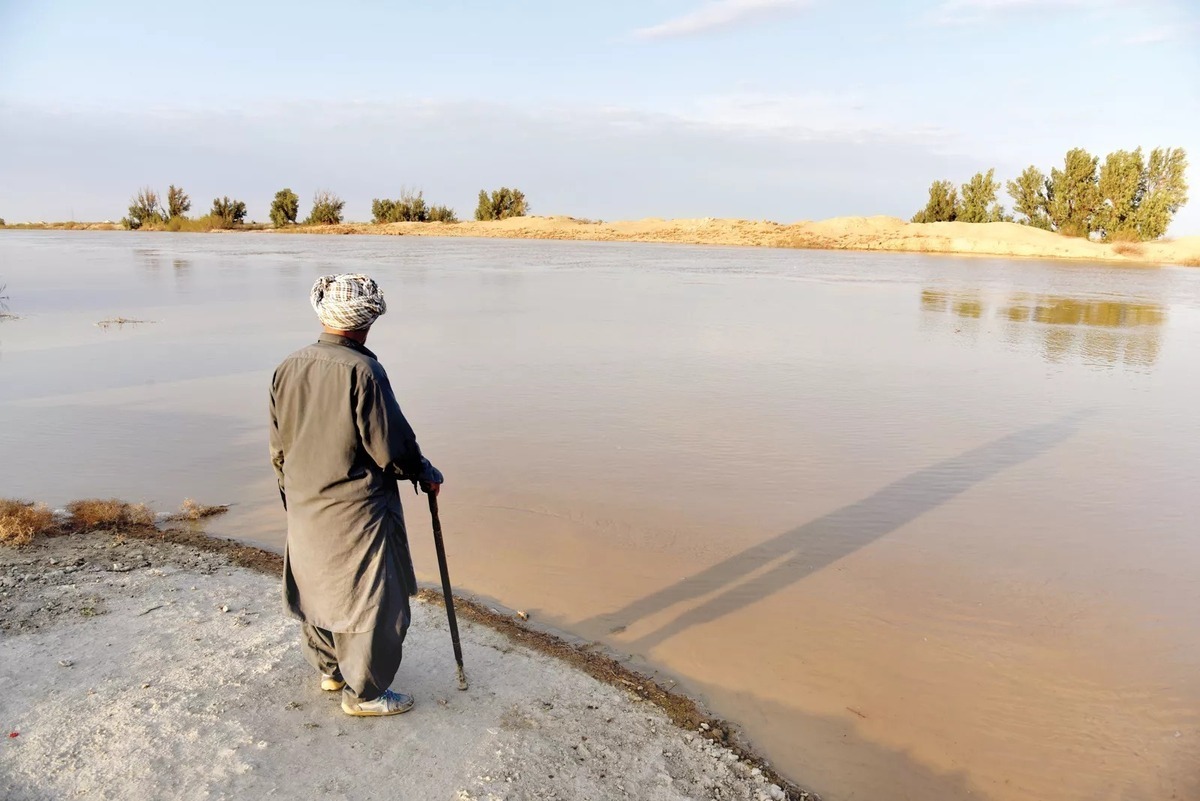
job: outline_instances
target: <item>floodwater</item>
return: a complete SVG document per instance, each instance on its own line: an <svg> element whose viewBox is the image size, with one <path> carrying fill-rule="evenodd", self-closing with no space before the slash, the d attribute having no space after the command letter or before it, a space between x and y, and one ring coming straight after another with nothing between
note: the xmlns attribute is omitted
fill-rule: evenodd
<svg viewBox="0 0 1200 801"><path fill-rule="evenodd" d="M699 696L742 729L787 775L837 801L853 799L1144 800L1200 798L1200 436L1200 271L940 257L623 244L304 236L0 232L0 280L19 319L0 323L0 494L61 503L74 497L115 495L171 509L185 497L236 505L213 531L279 548L285 531L266 451L266 393L273 365L317 333L306 295L315 275L337 271L370 271L385 288L391 310L370 337L428 454L448 477L442 504L452 572L460 589L530 611L535 620L605 643ZM408 496L409 527L423 579L437 577L423 503ZM115 315L153 322L102 328L95 323Z"/></svg>

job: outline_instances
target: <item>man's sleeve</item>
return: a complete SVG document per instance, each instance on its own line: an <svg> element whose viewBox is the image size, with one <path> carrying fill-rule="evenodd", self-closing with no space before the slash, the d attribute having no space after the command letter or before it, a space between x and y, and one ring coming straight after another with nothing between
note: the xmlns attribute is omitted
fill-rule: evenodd
<svg viewBox="0 0 1200 801"><path fill-rule="evenodd" d="M357 374L359 378L356 395L356 415L360 439L365 451L381 469L394 471L401 479L415 479L423 476L425 462L413 431L398 405L386 374L381 368L375 371L363 367Z"/></svg>
<svg viewBox="0 0 1200 801"><path fill-rule="evenodd" d="M280 432L276 405L277 373L273 376L270 397L270 420L269 439L272 465L276 474L278 487L281 499L286 510L286 497L284 489L284 475L283 471L284 459L284 454Z"/></svg>

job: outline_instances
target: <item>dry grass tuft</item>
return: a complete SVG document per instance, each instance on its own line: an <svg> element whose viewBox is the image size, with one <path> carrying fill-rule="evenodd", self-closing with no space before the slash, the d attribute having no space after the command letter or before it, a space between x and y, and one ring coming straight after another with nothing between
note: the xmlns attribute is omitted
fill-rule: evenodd
<svg viewBox="0 0 1200 801"><path fill-rule="evenodd" d="M178 512L171 516L172 520L196 521L225 513L229 509L228 505L203 505L188 497L183 502Z"/></svg>
<svg viewBox="0 0 1200 801"><path fill-rule="evenodd" d="M153 525L155 518L153 511L143 504L132 504L116 499L88 499L72 502L67 507L73 527L82 530L110 527L135 526L146 526Z"/></svg>
<svg viewBox="0 0 1200 801"><path fill-rule="evenodd" d="M1191 258L1185 259L1180 262L1183 266L1200 267L1200 257Z"/></svg>
<svg viewBox="0 0 1200 801"><path fill-rule="evenodd" d="M22 546L33 542L37 537L58 533L60 528L54 514L46 505L11 499L0 499L0 544L12 546Z"/></svg>
<svg viewBox="0 0 1200 801"><path fill-rule="evenodd" d="M1145 249L1143 245L1137 242L1123 241L1116 241L1112 244L1112 248L1115 253L1132 258L1145 257Z"/></svg>

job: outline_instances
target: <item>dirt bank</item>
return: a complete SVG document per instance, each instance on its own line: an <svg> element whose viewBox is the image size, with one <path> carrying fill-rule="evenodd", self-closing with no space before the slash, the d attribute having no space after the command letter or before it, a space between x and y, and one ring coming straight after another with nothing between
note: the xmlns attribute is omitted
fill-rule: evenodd
<svg viewBox="0 0 1200 801"><path fill-rule="evenodd" d="M837 218L823 221L782 224L773 222L706 218L690 220L649 219L610 223L583 221L568 217L529 217L487 222L362 224L352 223L335 226L304 226L289 230L308 233L449 236L642 242L846 250L913 252L1188 265L1200 267L1200 236L1144 243L1101 243L1061 235L1013 223L948 223L912 224L890 216Z"/></svg>
<svg viewBox="0 0 1200 801"><path fill-rule="evenodd" d="M0 752L0 796L6 799L295 797L468 799L683 798L755 799L812 797L773 782L770 770L720 741L728 736L692 704L601 658L471 604L464 607L463 642L471 690L457 691L443 610L424 597L416 605L406 658L396 684L419 700L413 712L394 720L351 719L341 713L335 694L323 693L297 647L298 628L280 612L277 555L182 530L160 535L143 530L126 535L95 533L50 538L20 549L0 548ZM700 720L693 731L675 725Z"/></svg>
<svg viewBox="0 0 1200 801"><path fill-rule="evenodd" d="M211 233L274 233L355 234L614 241L841 250L912 252L1029 258L1050 258L1125 263L1200 266L1200 236L1141 243L1101 243L1061 235L1013 223L947 223L913 224L894 217L844 217L815 222L783 223L716 218L666 220L653 217L637 221L595 222L563 216L533 216L499 221L469 221L457 223L347 223L330 226L296 226L284 229L256 227ZM45 223L8 227L44 230L103 230L120 228L112 223Z"/></svg>

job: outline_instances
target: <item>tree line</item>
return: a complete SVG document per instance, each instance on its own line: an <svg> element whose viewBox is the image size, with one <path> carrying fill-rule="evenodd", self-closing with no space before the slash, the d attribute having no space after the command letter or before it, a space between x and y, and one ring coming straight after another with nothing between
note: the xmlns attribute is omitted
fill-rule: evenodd
<svg viewBox="0 0 1200 801"><path fill-rule="evenodd" d="M238 228L244 225L247 213L245 202L227 197L215 198L209 213L194 219L187 216L192 207L191 200L183 189L172 184L167 190L165 206L156 190L150 187L140 188L131 200L127 215L121 219L122 226L129 230L146 229L177 231L195 231ZM409 222L459 222L455 211L448 206L427 204L422 191L402 190L398 199L376 198L372 200L372 219L374 223ZM476 220L496 220L528 214L529 206L523 191L503 187L490 193L481 189L475 215ZM322 189L315 191L308 217L301 222L306 225L332 225L342 223L345 200L329 190ZM280 228L298 224L300 197L288 187L276 192L270 206L269 215L273 227Z"/></svg>
<svg viewBox="0 0 1200 801"><path fill-rule="evenodd" d="M931 183L927 205L913 216L912 222L1015 222L1072 236L1091 237L1114 241L1154 240L1164 235L1176 213L1188 202L1187 153L1181 148L1154 148L1146 157L1140 147L1132 151L1120 150L1108 154L1103 161L1080 147L1066 153L1062 168L1053 167L1048 175L1032 165L1004 186L1013 201L1013 214L1008 214L997 198L1001 185L994 178L994 169L978 173L959 189L945 179Z"/></svg>

